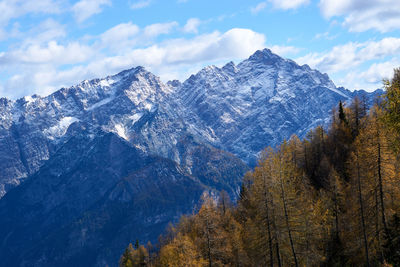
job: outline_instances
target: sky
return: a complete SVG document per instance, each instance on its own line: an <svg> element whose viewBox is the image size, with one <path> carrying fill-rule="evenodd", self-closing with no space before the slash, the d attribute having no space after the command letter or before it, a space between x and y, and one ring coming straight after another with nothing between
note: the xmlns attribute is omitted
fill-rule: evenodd
<svg viewBox="0 0 400 267"><path fill-rule="evenodd" d="M256 50L268 48L282 57L293 59L299 64L305 64L329 75L336 85L351 89L364 89L370 91L382 87L382 79L391 78L394 68L400 66L400 0L192 0L130 0L126 1L108 0L0 0L0 96L14 99L33 94L47 95L62 87L69 87L85 79L100 78L140 65L157 75L165 82L172 79L184 80L207 65L221 66L230 61L237 63L253 54Z"/></svg>

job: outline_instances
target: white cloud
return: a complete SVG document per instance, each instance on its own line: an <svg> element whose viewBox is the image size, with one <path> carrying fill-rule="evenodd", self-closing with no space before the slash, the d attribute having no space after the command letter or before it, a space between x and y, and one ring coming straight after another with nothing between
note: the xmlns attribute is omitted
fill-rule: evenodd
<svg viewBox="0 0 400 267"><path fill-rule="evenodd" d="M316 68L321 71L330 73L339 71L353 67L360 64L362 62L360 58L361 57L357 57L357 50L360 49L361 45L356 43L349 43L347 44L333 47L331 51L324 53L310 53L300 58L295 60L301 64L309 64L312 68Z"/></svg>
<svg viewBox="0 0 400 267"><path fill-rule="evenodd" d="M140 33L140 28L136 25L131 22L126 23L122 23L108 30L102 34L100 36L101 43L102 47L105 47L114 51L123 51L130 48L137 42L135 38Z"/></svg>
<svg viewBox="0 0 400 267"><path fill-rule="evenodd" d="M5 40L3 39L7 39L7 35L8 36L6 32L1 28L0 29L0 41Z"/></svg>
<svg viewBox="0 0 400 267"><path fill-rule="evenodd" d="M393 77L394 69L395 68L399 66L400 66L400 62L397 58L393 58L392 60L384 62L372 64L365 72L361 72L360 77L362 79L368 83L372 84L374 86L377 84L382 85L382 79L389 79Z"/></svg>
<svg viewBox="0 0 400 267"><path fill-rule="evenodd" d="M14 22L8 32L3 31L0 27L0 40L4 40L9 38L15 39L21 42L24 46L34 43L40 43L47 42L56 38L64 38L66 35L65 26L52 19L46 19L36 25L32 28L26 31L22 32L20 23Z"/></svg>
<svg viewBox="0 0 400 267"><path fill-rule="evenodd" d="M156 37L163 34L169 34L178 26L177 22L158 23L149 25L141 29L136 25L131 22L126 23L122 23L115 26L100 35L99 41L97 43L101 49L107 49L114 53L121 54L131 50L135 45L146 46L151 45Z"/></svg>
<svg viewBox="0 0 400 267"><path fill-rule="evenodd" d="M394 58L390 60L378 63L374 63L367 69L363 71L356 70L352 70L343 77L337 80L337 84L344 87L352 89L363 89L368 91L372 91L378 88L383 88L383 79L390 79L393 75L393 68L400 66L400 62L399 58Z"/></svg>
<svg viewBox="0 0 400 267"><path fill-rule="evenodd" d="M334 35L332 35L328 32L322 32L324 33L319 33L315 35L314 39L318 39L333 40L337 38L338 36L338 34Z"/></svg>
<svg viewBox="0 0 400 267"><path fill-rule="evenodd" d="M72 10L74 13L75 17L78 22L82 22L94 15L97 14L101 13L102 11L103 6L110 6L111 4L111 0L81 0L73 5Z"/></svg>
<svg viewBox="0 0 400 267"><path fill-rule="evenodd" d="M336 16L343 16L344 20L343 25L353 32L361 32L373 29L382 32L388 32L396 29L400 29L400 1L396 0L321 0L319 4L321 10L324 16L328 18Z"/></svg>
<svg viewBox="0 0 400 267"><path fill-rule="evenodd" d="M273 8L278 9L287 10L292 9L296 9L302 6L310 4L310 0L269 0L258 3L255 7L250 8L251 13L256 14L268 7L268 3L272 4Z"/></svg>
<svg viewBox="0 0 400 267"><path fill-rule="evenodd" d="M0 2L0 8L1 12L0 21L0 27L7 26L10 20L29 14L36 14L40 13L45 14L51 14L60 13L61 7L59 3L55 1L51 0L4 0Z"/></svg>
<svg viewBox="0 0 400 267"><path fill-rule="evenodd" d="M299 53L301 49L293 46L284 46L274 45L270 47L269 47L272 52L277 54L281 56L291 55Z"/></svg>
<svg viewBox="0 0 400 267"><path fill-rule="evenodd" d="M190 18L186 23L184 27L183 26L183 31L187 33L198 33L198 28L202 22L197 18Z"/></svg>
<svg viewBox="0 0 400 267"><path fill-rule="evenodd" d="M169 64L187 64L214 60L238 58L245 58L258 49L261 49L265 47L265 36L248 29L244 29L234 28L222 34L218 32L198 36L192 39L186 40L179 39L168 41L163 44L163 49L166 53L164 57L164 61Z"/></svg>
<svg viewBox="0 0 400 267"><path fill-rule="evenodd" d="M60 39L66 37L65 26L52 19L48 19L36 25L37 26L26 32L21 32L20 33L18 29L13 35L16 37L23 39L21 47L26 47L33 44L42 44L56 39Z"/></svg>
<svg viewBox="0 0 400 267"><path fill-rule="evenodd" d="M5 85L0 92L2 96L7 96L13 98L21 97L21 89L24 89L23 93L26 95L38 94L44 96L54 92L55 89L70 86L72 81L76 79L83 80L90 76L94 77L92 73L88 73L86 69L80 66L67 70L61 71L49 65L38 66L24 67L23 72L14 75L9 79L7 81Z"/></svg>
<svg viewBox="0 0 400 267"><path fill-rule="evenodd" d="M257 50L265 47L265 35L246 29L232 29L224 33L216 32L201 35L188 39L181 38L168 40L142 48L140 44L127 49L122 53L115 53L108 56L103 50L106 45L115 45L110 41L118 29L125 34L124 40L139 38L135 41L139 42L142 37L134 24L127 23L122 25L118 25L102 34L98 37L100 41L90 46L77 43L62 45L56 42L50 42L43 46L33 45L29 46L25 49L20 49L0 54L0 70L4 68L18 70L2 86L1 95L14 98L29 94L38 93L46 95L61 87L70 86L77 83L81 80L109 75L131 67L141 65L165 79L177 78L181 79L185 78L193 71L203 66L229 60L246 58ZM66 69L62 68L67 64L72 64ZM21 88L25 89L21 92Z"/></svg>
<svg viewBox="0 0 400 267"><path fill-rule="evenodd" d="M332 73L350 69L370 60L382 59L388 56L394 56L400 53L400 38L387 37L379 41L369 41L361 43L353 42L333 47L331 51L324 53L311 53L297 59L298 62L307 64L324 72Z"/></svg>
<svg viewBox="0 0 400 267"><path fill-rule="evenodd" d="M321 10L325 16L329 17L341 15L352 12L352 11L357 10L367 10L375 6L377 6L389 1L359 0L321 0L319 4Z"/></svg>
<svg viewBox="0 0 400 267"><path fill-rule="evenodd" d="M78 63L83 62L88 59L93 55L93 51L90 47L83 45L77 42L70 43L65 46L59 44L55 41L50 41L44 46L33 44L24 49L20 49L5 53L0 56L0 66L2 68L20 64L29 65L51 64L56 66L66 64L74 64Z"/></svg>
<svg viewBox="0 0 400 267"><path fill-rule="evenodd" d="M136 10L134 9L139 9L147 7L151 4L151 0L141 0L130 4L130 8Z"/></svg>
<svg viewBox="0 0 400 267"><path fill-rule="evenodd" d="M267 7L267 2L260 2L260 3L250 9L251 11L251 13L256 14L263 10Z"/></svg>
<svg viewBox="0 0 400 267"><path fill-rule="evenodd" d="M159 35L163 34L167 34L171 32L174 28L178 26L178 23L174 21L172 22L164 23L160 23L152 24L148 26L145 27L144 32L145 36L150 37L156 37Z"/></svg>
<svg viewBox="0 0 400 267"><path fill-rule="evenodd" d="M157 71L163 69L180 69L184 66L188 66L192 64L205 64L211 61L239 59L245 58L257 50L265 47L265 36L247 29L232 29L224 33L215 32L208 34L199 35L191 39L172 39L144 48L136 48L122 55L111 56L102 58L89 63L87 67L91 72L103 75L119 71L133 66L142 65L156 72L157 74L162 75L164 74Z"/></svg>
<svg viewBox="0 0 400 267"><path fill-rule="evenodd" d="M391 77L393 72L393 68L399 66L400 62L398 56L400 53L400 38L387 37L378 41L369 41L360 43L352 42L336 46L326 53L311 53L295 60L301 64L307 64L314 68L327 73L334 78L337 85L352 89L360 89L373 90L382 86L382 79ZM371 64L367 70L362 69Z"/></svg>
<svg viewBox="0 0 400 267"><path fill-rule="evenodd" d="M296 9L300 7L300 6L307 5L310 3L310 0L269 0L269 2L271 2L275 8L280 9L286 10L291 9Z"/></svg>

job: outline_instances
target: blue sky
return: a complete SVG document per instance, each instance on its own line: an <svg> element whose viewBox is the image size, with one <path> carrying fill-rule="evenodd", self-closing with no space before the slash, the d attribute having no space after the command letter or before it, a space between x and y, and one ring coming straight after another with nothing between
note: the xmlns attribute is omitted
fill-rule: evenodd
<svg viewBox="0 0 400 267"><path fill-rule="evenodd" d="M203 67L212 64L220 66L229 61L239 62L258 50L267 47L281 56L293 59L300 64L306 64L328 74L336 84L347 88L372 90L381 87L382 79L391 77L394 67L400 66L400 0L278 0L138 0L122 1L110 0L0 0L0 95L14 99L22 96L35 94L46 95L60 88L73 85L83 80L106 76L141 64L165 81L172 79L183 80Z"/></svg>

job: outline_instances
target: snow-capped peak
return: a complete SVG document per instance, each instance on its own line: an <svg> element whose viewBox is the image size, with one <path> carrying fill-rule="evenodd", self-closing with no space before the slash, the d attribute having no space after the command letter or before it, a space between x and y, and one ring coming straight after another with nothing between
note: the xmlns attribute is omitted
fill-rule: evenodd
<svg viewBox="0 0 400 267"><path fill-rule="evenodd" d="M267 48L256 52L247 59L237 64L230 62L221 68L214 66L205 67L182 83L178 81L172 81L165 84L156 76L142 67L135 67L101 79L86 80L69 88L64 88L46 97L30 96L15 101L0 98L0 141L0 147L6 143L5 154L0 154L0 169L5 171L0 172L0 198L2 193L1 188L6 181L17 185L16 179L27 176L38 169L43 161L49 158L53 149L74 134L94 135L99 131L115 133L142 150L149 153L163 156L179 162L180 152L177 146L182 135L191 135L204 142L230 152L250 164L256 163L258 152L269 145L274 145L295 133L302 136L319 122L326 123L332 109L338 102L350 99L353 94L349 91L335 86L328 76L305 65L299 66L294 61L280 57ZM30 151L23 159L18 151ZM68 131L72 124L77 126Z"/></svg>

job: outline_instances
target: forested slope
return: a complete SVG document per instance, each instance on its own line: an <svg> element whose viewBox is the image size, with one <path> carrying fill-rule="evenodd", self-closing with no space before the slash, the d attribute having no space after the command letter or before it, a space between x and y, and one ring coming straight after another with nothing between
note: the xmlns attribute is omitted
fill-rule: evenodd
<svg viewBox="0 0 400 267"><path fill-rule="evenodd" d="M387 93L369 110L363 101L356 98L349 104L340 102L332 114L332 123L328 130L318 127L312 131L302 140L295 136L275 148L267 148L257 167L244 177L240 198L236 204L231 204L228 195L222 191L220 197L204 196L202 206L196 215L182 217L178 225L170 227L158 246L129 245L120 260L120 266L400 266L400 172L399 168L400 130L400 69L396 69L393 79L385 83Z"/></svg>

